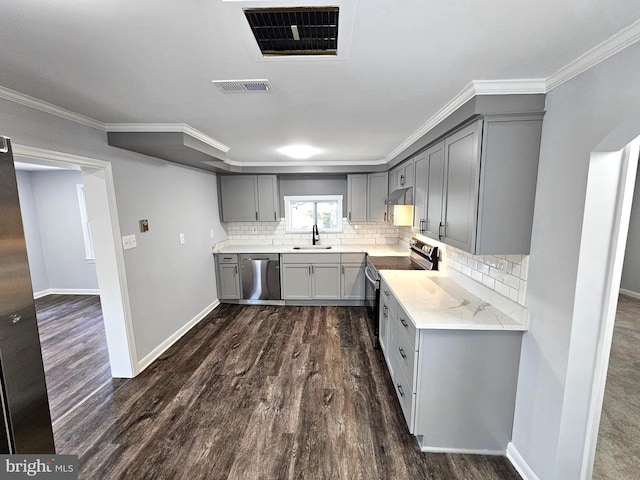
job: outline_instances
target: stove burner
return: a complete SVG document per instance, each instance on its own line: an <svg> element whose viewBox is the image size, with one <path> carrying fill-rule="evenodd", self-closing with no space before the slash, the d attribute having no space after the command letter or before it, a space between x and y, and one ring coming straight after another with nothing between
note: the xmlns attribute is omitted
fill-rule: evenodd
<svg viewBox="0 0 640 480"><path fill-rule="evenodd" d="M376 270L424 270L424 267L415 261L409 256L369 256L369 260Z"/></svg>

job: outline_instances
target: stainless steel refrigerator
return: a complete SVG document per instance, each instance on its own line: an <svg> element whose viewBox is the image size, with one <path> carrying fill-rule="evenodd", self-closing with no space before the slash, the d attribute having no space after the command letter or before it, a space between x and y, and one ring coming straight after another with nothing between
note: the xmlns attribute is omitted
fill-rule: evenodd
<svg viewBox="0 0 640 480"><path fill-rule="evenodd" d="M17 184L10 139L0 136L0 396L2 411L0 430L0 453L31 454L55 453L51 422L33 294L17 188Z"/></svg>

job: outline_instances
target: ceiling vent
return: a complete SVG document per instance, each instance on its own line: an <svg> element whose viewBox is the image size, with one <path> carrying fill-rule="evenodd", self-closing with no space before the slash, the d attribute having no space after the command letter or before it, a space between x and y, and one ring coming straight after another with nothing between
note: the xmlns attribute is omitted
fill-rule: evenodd
<svg viewBox="0 0 640 480"><path fill-rule="evenodd" d="M258 79L251 79L247 80L228 80L212 81L212 83L218 87L218 89L224 93L266 93L272 91L272 86L268 80Z"/></svg>
<svg viewBox="0 0 640 480"><path fill-rule="evenodd" d="M337 55L338 27L339 7L301 7L299 8L257 8L244 10L246 17L261 51L264 56L310 55Z"/></svg>

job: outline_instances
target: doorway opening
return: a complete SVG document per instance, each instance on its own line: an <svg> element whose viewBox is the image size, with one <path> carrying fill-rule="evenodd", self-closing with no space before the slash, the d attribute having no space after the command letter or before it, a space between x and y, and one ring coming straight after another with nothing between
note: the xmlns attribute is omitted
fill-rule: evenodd
<svg viewBox="0 0 640 480"><path fill-rule="evenodd" d="M610 138L604 140L591 155L588 174L583 223L578 265L573 317L565 389L562 433L559 446L558 478L572 478L591 479L593 474L594 461L619 294L636 176L640 154L640 137L637 137L618 150L606 148L606 142L613 142Z"/></svg>
<svg viewBox="0 0 640 480"><path fill-rule="evenodd" d="M124 265L123 251L120 242L120 231L117 213L113 180L110 162L26 146L14 144L14 156L21 161L45 165L77 168L81 170L87 213L91 226L91 232L95 258L95 269L102 311L110 369L114 378L132 378L139 372L138 363L135 347Z"/></svg>

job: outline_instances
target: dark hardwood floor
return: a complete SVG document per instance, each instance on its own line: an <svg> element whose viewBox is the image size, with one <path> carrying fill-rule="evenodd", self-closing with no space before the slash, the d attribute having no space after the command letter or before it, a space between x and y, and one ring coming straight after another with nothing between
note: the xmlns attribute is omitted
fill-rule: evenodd
<svg viewBox="0 0 640 480"><path fill-rule="evenodd" d="M110 381L54 424L57 453L80 455L80 478L93 479L422 479L520 479L508 460L502 457L421 453L407 429L381 354L372 349L366 329L363 308L325 307L286 307L221 305L135 379Z"/></svg>
<svg viewBox="0 0 640 480"><path fill-rule="evenodd" d="M100 301L100 297L96 295L49 295L35 301L38 326L42 349L44 367L53 424L89 395L111 379L111 375Z"/></svg>

